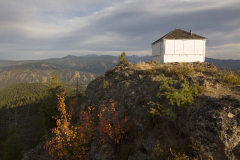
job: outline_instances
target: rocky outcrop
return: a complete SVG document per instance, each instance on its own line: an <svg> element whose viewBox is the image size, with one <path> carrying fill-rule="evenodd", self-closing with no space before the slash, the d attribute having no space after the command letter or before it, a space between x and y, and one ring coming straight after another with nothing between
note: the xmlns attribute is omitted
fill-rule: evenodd
<svg viewBox="0 0 240 160"><path fill-rule="evenodd" d="M209 159L217 159L221 160L230 159L239 159L239 149L238 147L240 143L240 101L233 97L229 96L224 97L219 99L210 97L199 97L197 101L201 101L199 108L191 108L192 110L189 115L188 121L186 122L186 126L188 126L189 132L194 137L196 141L201 147L202 156Z"/></svg>
<svg viewBox="0 0 240 160"><path fill-rule="evenodd" d="M235 160L240 159L239 153L240 143L240 107L239 92L234 92L230 87L223 85L218 78L197 72L191 76L187 76L186 79L190 84L198 84L205 87L205 91L197 96L193 104L191 104L187 110L180 111L178 117L173 125L174 129L168 126L158 128L150 128L154 130L149 130L149 113L151 105L149 102L158 102L159 100L156 96L159 91L160 82L156 78L163 73L153 74L155 75L147 74L144 69L139 69L135 64L119 65L103 77L99 77L90 83L86 90L86 95L96 106L100 105L107 104L112 97L115 101L115 105L120 115L127 112L139 120L138 126L142 134L141 138L137 137L138 141L136 145L141 146L141 151L138 147L134 147L128 157L129 160L142 159L152 159L153 149L159 141L157 140L161 139L161 146L165 146L172 142L172 146L177 146L181 143L185 143L189 137L193 137L197 145L200 149L196 157L199 159L212 159L220 160L226 159ZM198 67L214 69L216 68L213 64L205 63L188 63L184 65L195 68ZM179 63L159 64L155 62L151 62L146 65L151 65L155 67L159 65L164 65L168 67L172 65L177 66L183 64ZM91 155L93 155L94 159L102 159L95 156L97 153L92 150ZM115 149L111 149L113 155L119 152ZM98 148L98 154L102 150ZM162 136L163 138L158 138Z"/></svg>

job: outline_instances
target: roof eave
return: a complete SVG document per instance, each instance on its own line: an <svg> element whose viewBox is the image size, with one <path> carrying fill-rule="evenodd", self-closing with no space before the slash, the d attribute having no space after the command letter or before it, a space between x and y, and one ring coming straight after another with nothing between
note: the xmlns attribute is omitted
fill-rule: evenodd
<svg viewBox="0 0 240 160"><path fill-rule="evenodd" d="M152 45L162 40L180 40L182 39L171 38L162 38L160 39L159 39L156 41L152 43ZM190 39L186 38L184 39L190 40L200 40L203 39L201 40L207 39L205 40L209 39L204 37L202 38ZM181 38L183 39L185 38Z"/></svg>
<svg viewBox="0 0 240 160"><path fill-rule="evenodd" d="M187 38L182 38L178 39L174 38L163 38L163 40L180 40L184 39L189 40L196 40L209 39L207 38L195 38L191 39Z"/></svg>
<svg viewBox="0 0 240 160"><path fill-rule="evenodd" d="M152 45L164 39L162 38L159 39L152 43Z"/></svg>

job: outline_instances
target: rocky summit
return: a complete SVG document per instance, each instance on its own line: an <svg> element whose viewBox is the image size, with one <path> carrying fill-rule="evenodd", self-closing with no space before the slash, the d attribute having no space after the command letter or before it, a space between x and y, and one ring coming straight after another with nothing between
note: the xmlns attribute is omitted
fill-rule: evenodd
<svg viewBox="0 0 240 160"><path fill-rule="evenodd" d="M100 123L96 118L95 123L97 130L88 153L88 159L95 160L112 160L117 159L138 160L171 159L228 160L240 160L240 99L239 72L219 70L214 64L204 62L186 63L160 63L152 62L133 64L130 63L117 65L114 69L107 71L104 76L98 77L88 85L85 92L89 103L81 106L83 111L88 105L96 107L94 111L96 116L100 114L101 108L104 105L106 110L110 108L111 113L115 113L115 109L119 121L127 122L126 117L131 121L131 127L129 131L125 128L121 130L124 134L115 141L110 135L103 145L100 141L101 133ZM103 114L99 117L107 119L110 114ZM41 154L34 150L32 156L36 158L36 153ZM110 120L108 124L113 126L115 122ZM114 104L114 110L111 108ZM28 158L31 157L31 151Z"/></svg>
<svg viewBox="0 0 240 160"><path fill-rule="evenodd" d="M86 91L86 95L91 102L97 106L108 104L111 98L115 100L115 106L119 114L128 114L138 119L138 131L140 135L133 137L132 142L134 144L128 156L128 160L143 160L154 159L154 148L159 145L160 147L179 148L188 152L188 141L190 137L194 140L195 144L198 148L194 154L196 159L214 159L219 160L232 159L240 159L240 85L228 85L224 83L215 65L208 63L171 63L163 64L154 62L147 63L120 65L114 69L106 72L105 76L99 77L88 85ZM163 74L169 79L173 79L180 83L186 81L190 84L198 84L204 87L204 91L197 94L193 102L184 109L180 109L176 111L178 116L174 121L170 122L165 121L161 118L150 115L150 109L153 103L157 104L161 100L156 96L160 93L159 89L161 85L158 77ZM102 152L100 148L92 147L91 154L92 159L105 159L99 158ZM116 148L109 146L112 154L108 155L107 159L114 159L119 152ZM159 159L166 159L165 156ZM92 144L97 146L99 144Z"/></svg>

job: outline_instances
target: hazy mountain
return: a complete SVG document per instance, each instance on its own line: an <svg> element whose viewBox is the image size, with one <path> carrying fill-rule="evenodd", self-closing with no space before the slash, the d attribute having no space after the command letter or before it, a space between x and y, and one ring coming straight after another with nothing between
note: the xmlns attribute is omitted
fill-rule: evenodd
<svg viewBox="0 0 240 160"><path fill-rule="evenodd" d="M225 68L236 69L240 69L240 60L236 60L226 59L223 60L210 58L206 58L206 62L215 64L218 68Z"/></svg>
<svg viewBox="0 0 240 160"><path fill-rule="evenodd" d="M9 67L14 66L25 64L36 62L38 62L38 60L34 61L35 60L21 60L23 61L19 60L21 61L6 60L0 60L0 68L5 68Z"/></svg>
<svg viewBox="0 0 240 160"><path fill-rule="evenodd" d="M82 56L83 57L97 57L99 55L94 54L91 54Z"/></svg>

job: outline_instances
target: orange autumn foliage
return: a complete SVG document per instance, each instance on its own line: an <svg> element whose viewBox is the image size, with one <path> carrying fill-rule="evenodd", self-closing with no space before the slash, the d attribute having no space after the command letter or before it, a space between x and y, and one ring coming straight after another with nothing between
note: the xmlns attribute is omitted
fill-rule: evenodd
<svg viewBox="0 0 240 160"><path fill-rule="evenodd" d="M96 135L97 127L94 122L94 116L95 107L89 106L83 111L79 114L81 118L80 122L76 125L70 126L70 123L72 112L67 113L66 109L65 100L65 90L62 94L58 94L58 110L60 114L58 117L54 117L56 120L57 127L52 129L53 136L47 140L45 147L50 156L54 159L68 159L77 160L81 159L83 160L88 159L88 153L90 150L91 145ZM99 119L99 125L98 130L100 134L99 141L100 147L107 143L119 144L124 137L126 132L130 130L133 124L139 123L133 118L131 122L127 116L120 118L114 106L114 100L110 99L110 107L100 106L100 110L97 118Z"/></svg>
<svg viewBox="0 0 240 160"><path fill-rule="evenodd" d="M65 96L65 90L61 95L57 95L58 97L59 104L58 105L58 109L60 113L60 117L55 117L56 121L57 127L52 129L53 137L46 142L45 148L48 152L51 155L52 159L87 159L87 154L90 149L90 146L93 139L94 139L96 130L94 124L92 114L91 114L94 109L95 108L90 107L89 106L87 111L82 111L81 114L81 122L79 125L70 127L71 114L67 114L66 109L65 102L64 104Z"/></svg>

